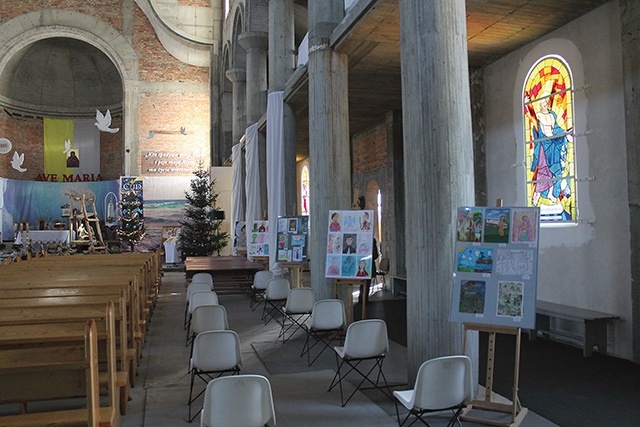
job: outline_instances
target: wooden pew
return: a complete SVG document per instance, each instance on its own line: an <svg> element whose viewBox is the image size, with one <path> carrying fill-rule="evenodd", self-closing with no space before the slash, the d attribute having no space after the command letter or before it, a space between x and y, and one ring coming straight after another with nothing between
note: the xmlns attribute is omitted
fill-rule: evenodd
<svg viewBox="0 0 640 427"><path fill-rule="evenodd" d="M119 365L116 375L116 385L121 391L121 414L126 414L126 402L130 395L129 387L134 385L137 365L137 360L133 355L130 346L130 332L127 327L127 308L125 294L122 290L120 295L108 295L86 296L27 298L0 299L0 326L24 326L30 324L57 324L82 321L89 315L96 319L100 319L100 310L108 303L114 304L115 308L114 322L118 326L113 329L116 342L117 354L116 359ZM87 313L83 308L88 308L96 311L93 313ZM101 359L105 360L106 354Z"/></svg>
<svg viewBox="0 0 640 427"><path fill-rule="evenodd" d="M109 396L109 406L100 408L98 352L98 334L95 320L91 319L86 322L84 334L81 334L84 344L78 345L76 340L59 342L61 344L47 346L39 351L33 351L26 337L19 343L18 337L14 337L15 347L1 345L0 382L4 383L0 388L1 393L8 389L14 393L32 390L37 394L51 391L58 387L63 388L69 382L45 382L42 378L62 372L61 378L73 378L72 391L79 384L84 384L83 393L87 400L86 408L58 410L35 413L28 413L0 416L0 427L8 426L16 427L65 426L112 426L116 427L120 425L120 417L115 405L117 396L113 391L113 382L109 384L111 392ZM111 380L113 380L114 367L112 363L108 368ZM113 320L113 305L107 308L107 312L111 311L111 319ZM110 346L114 352L114 341Z"/></svg>
<svg viewBox="0 0 640 427"><path fill-rule="evenodd" d="M135 373L141 350L141 344L142 334L139 330L140 320L138 297L129 281L123 282L110 276L105 276L104 281L98 280L92 283L84 282L80 283L56 280L52 278L20 284L20 281L7 280L0 282L0 291L8 297L3 299L20 300L19 296L21 291L27 297L32 297L46 305L45 298L52 302L61 297L53 295L67 294L80 297L87 293L92 293L99 289L99 294L110 295L115 300L117 294L125 292L127 304L127 338L129 345L121 347L127 349L127 358L133 362L129 370L131 374L130 378L131 386L135 385ZM4 316L0 311L0 323ZM36 295L52 295L51 297Z"/></svg>

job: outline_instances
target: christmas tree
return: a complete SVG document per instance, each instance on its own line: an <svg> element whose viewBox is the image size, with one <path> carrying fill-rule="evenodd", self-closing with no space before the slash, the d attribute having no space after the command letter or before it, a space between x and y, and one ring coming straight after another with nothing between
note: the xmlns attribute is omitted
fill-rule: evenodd
<svg viewBox="0 0 640 427"><path fill-rule="evenodd" d="M191 192L185 192L187 203L185 207L184 219L180 222L183 227L179 241L179 245L183 259L189 256L209 256L225 247L228 242L228 233L221 231L221 215L215 215L222 212L217 206L217 201L219 194L213 191L215 180L210 183L208 171L201 168L193 172L196 177L191 180Z"/></svg>
<svg viewBox="0 0 640 427"><path fill-rule="evenodd" d="M120 227L116 233L118 238L129 245L132 253L135 245L139 243L145 237L144 221L142 213L142 202L137 193L133 190L121 193L121 199L119 203L121 212L121 216L119 217Z"/></svg>

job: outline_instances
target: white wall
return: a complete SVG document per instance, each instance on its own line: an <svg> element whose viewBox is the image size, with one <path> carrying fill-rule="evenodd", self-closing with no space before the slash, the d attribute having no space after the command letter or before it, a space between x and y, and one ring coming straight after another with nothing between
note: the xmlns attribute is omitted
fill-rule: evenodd
<svg viewBox="0 0 640 427"><path fill-rule="evenodd" d="M576 139L577 192L579 224L560 228L541 228L538 282L538 299L617 314L622 318L609 333L609 351L619 357L632 359L630 246L623 94L619 8L616 0L496 62L485 68L486 125L488 200L504 199L504 206L525 206L522 95L524 80L531 66L543 55L557 54L565 58L573 71L575 94L575 130L578 135L594 132ZM582 331L573 324L558 324L563 328L573 328L575 333Z"/></svg>

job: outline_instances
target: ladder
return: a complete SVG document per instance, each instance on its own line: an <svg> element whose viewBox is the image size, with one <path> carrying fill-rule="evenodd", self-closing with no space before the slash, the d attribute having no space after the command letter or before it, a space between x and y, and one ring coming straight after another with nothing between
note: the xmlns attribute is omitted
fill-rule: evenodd
<svg viewBox="0 0 640 427"><path fill-rule="evenodd" d="M99 219L95 204L95 194L89 190L87 193L69 195L70 199L70 208L71 214L70 223L71 243L78 245L88 245L88 252L92 253L98 250L106 250L107 248L102 236ZM82 236L78 235L82 230L79 224L82 224L86 233L85 238L81 238ZM78 207L75 207L76 203Z"/></svg>

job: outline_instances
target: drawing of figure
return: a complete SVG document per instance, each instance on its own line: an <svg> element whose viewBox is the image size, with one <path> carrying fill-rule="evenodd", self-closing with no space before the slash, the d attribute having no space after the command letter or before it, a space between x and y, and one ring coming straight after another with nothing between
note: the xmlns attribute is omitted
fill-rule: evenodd
<svg viewBox="0 0 640 427"><path fill-rule="evenodd" d="M341 227L339 222L339 214L338 212L334 212L331 216L331 222L329 227L329 231L333 232L337 232L341 231Z"/></svg>
<svg viewBox="0 0 640 427"><path fill-rule="evenodd" d="M285 249L287 246L287 239L286 235L282 234L281 234L279 238L278 247L280 249Z"/></svg>
<svg viewBox="0 0 640 427"><path fill-rule="evenodd" d="M356 252L356 247L355 236L353 235L345 235L344 238L344 247L342 253L345 254L355 254Z"/></svg>
<svg viewBox="0 0 640 427"><path fill-rule="evenodd" d="M518 231L516 236L519 241L524 242L529 241L533 237L532 228L529 219L528 215L524 214L526 215L522 215L520 223L518 227Z"/></svg>
<svg viewBox="0 0 640 427"><path fill-rule="evenodd" d="M530 169L533 173L534 186L533 203L537 207L541 198L549 200L552 204L556 204L561 195L565 197L570 197L570 190L565 180L561 179L565 173L566 159L569 142L573 142L572 135L566 135L571 129L563 129L559 126L556 113L552 109L556 83L554 80L551 89L543 92L539 95L538 112L533 106L530 94L526 92L524 98L526 118L531 121L534 144L533 158Z"/></svg>
<svg viewBox="0 0 640 427"><path fill-rule="evenodd" d="M368 212L364 212L361 218L360 230L363 231L370 231L371 229L371 224Z"/></svg>
<svg viewBox="0 0 640 427"><path fill-rule="evenodd" d="M505 229L507 228L506 217L505 215L500 215L499 221L498 224L498 234L500 237L504 237L505 233Z"/></svg>
<svg viewBox="0 0 640 427"><path fill-rule="evenodd" d="M366 269L366 262L363 260L362 259L359 263L357 272L356 273L356 277L369 277L369 274Z"/></svg>
<svg viewBox="0 0 640 427"><path fill-rule="evenodd" d="M328 267L326 275L329 276L339 276L340 274L340 268L338 265L338 257L332 257L330 262L332 263Z"/></svg>

